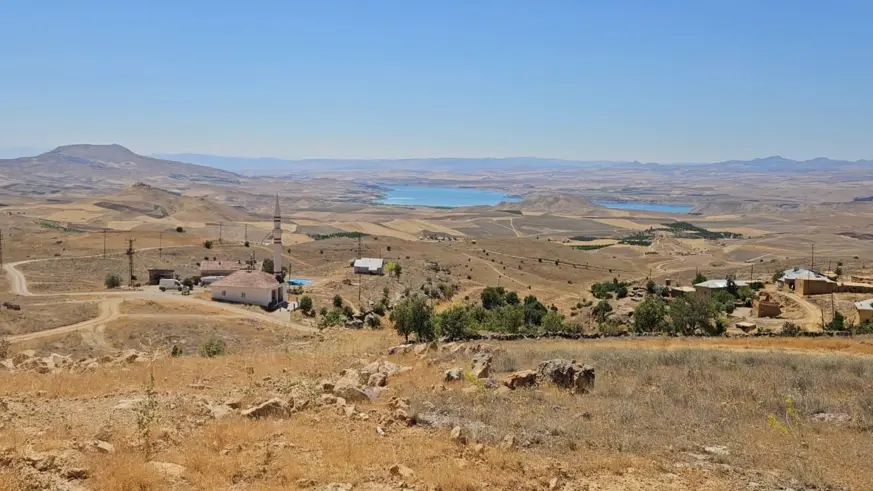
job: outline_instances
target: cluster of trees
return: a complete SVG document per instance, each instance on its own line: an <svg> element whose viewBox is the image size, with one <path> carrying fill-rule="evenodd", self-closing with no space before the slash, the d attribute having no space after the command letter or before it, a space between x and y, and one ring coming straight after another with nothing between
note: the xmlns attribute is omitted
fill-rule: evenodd
<svg viewBox="0 0 873 491"><path fill-rule="evenodd" d="M324 234L308 234L309 237L315 240L326 240L334 238L352 238L365 237L369 235L365 233L359 232L336 232L338 233Z"/></svg>
<svg viewBox="0 0 873 491"><path fill-rule="evenodd" d="M629 283L620 281L616 277L611 281L595 283L591 287L591 291L595 298L602 299L610 299L614 296L619 299L627 297Z"/></svg>
<svg viewBox="0 0 873 491"><path fill-rule="evenodd" d="M426 298L420 295L413 295L396 305L390 315L398 333L408 339L413 335L419 340L424 341L442 337L450 339L463 339L478 331L536 334L542 332L559 332L565 329L564 318L554 306L548 308L534 296L530 295L521 299L516 291L507 291L502 287L486 287L481 294L481 305L474 306L460 305L453 306L439 313L434 313Z"/></svg>
<svg viewBox="0 0 873 491"><path fill-rule="evenodd" d="M626 245L647 246L651 246L652 242L652 238L650 234L638 233L637 234L620 239L618 243Z"/></svg>
<svg viewBox="0 0 873 491"><path fill-rule="evenodd" d="M730 238L741 238L743 234L728 232L714 232L692 224L688 222L680 221L681 222L665 223L661 224L676 235L681 237L702 238L712 240Z"/></svg>

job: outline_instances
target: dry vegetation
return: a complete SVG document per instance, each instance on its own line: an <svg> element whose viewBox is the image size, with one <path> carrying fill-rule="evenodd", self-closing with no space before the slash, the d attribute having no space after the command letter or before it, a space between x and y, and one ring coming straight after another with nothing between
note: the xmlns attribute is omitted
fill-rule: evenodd
<svg viewBox="0 0 873 491"><path fill-rule="evenodd" d="M77 323L93 318L97 315L98 308L96 303L91 301L50 301L46 299L29 299L19 298L11 301L20 306L22 310L0 309L0 335L9 335L29 333Z"/></svg>

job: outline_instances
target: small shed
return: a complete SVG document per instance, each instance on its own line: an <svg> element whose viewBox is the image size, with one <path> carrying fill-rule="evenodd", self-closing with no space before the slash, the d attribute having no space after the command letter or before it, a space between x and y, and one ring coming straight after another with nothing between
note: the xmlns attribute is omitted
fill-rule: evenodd
<svg viewBox="0 0 873 491"><path fill-rule="evenodd" d="M859 322L864 322L869 320L873 320L873 299L869 299L863 301L855 302L855 307L858 313L858 318Z"/></svg>
<svg viewBox="0 0 873 491"><path fill-rule="evenodd" d="M694 287L697 293L706 296L711 296L714 291L727 289L728 283L726 279L714 279L695 284ZM748 282L737 280L733 283L735 283L737 287L748 286Z"/></svg>
<svg viewBox="0 0 873 491"><path fill-rule="evenodd" d="M380 258L361 258L355 260L353 263L354 272L357 274L367 274L380 275L384 274L384 260Z"/></svg>

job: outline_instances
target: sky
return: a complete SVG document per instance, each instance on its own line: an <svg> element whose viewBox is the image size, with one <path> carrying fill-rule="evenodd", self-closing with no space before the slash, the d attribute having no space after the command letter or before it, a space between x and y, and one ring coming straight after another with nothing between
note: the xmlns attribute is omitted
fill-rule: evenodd
<svg viewBox="0 0 873 491"><path fill-rule="evenodd" d="M372 158L533 156L585 160L635 160L651 162L702 162L781 155L801 159L823 156L851 160L873 157L873 37L870 30L873 1L741 0L633 1L529 0L349 0L345 1L113 0L0 0L0 149L45 149L72 143L119 143L139 153L194 153L291 158Z"/></svg>

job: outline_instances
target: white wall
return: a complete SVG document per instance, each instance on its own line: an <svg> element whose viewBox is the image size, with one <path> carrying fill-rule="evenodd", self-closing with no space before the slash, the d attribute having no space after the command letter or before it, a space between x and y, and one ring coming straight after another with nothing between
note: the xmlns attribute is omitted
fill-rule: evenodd
<svg viewBox="0 0 873 491"><path fill-rule="evenodd" d="M256 305L268 307L272 300L272 289L259 289L240 287L230 287L212 286L212 299L215 300Z"/></svg>

